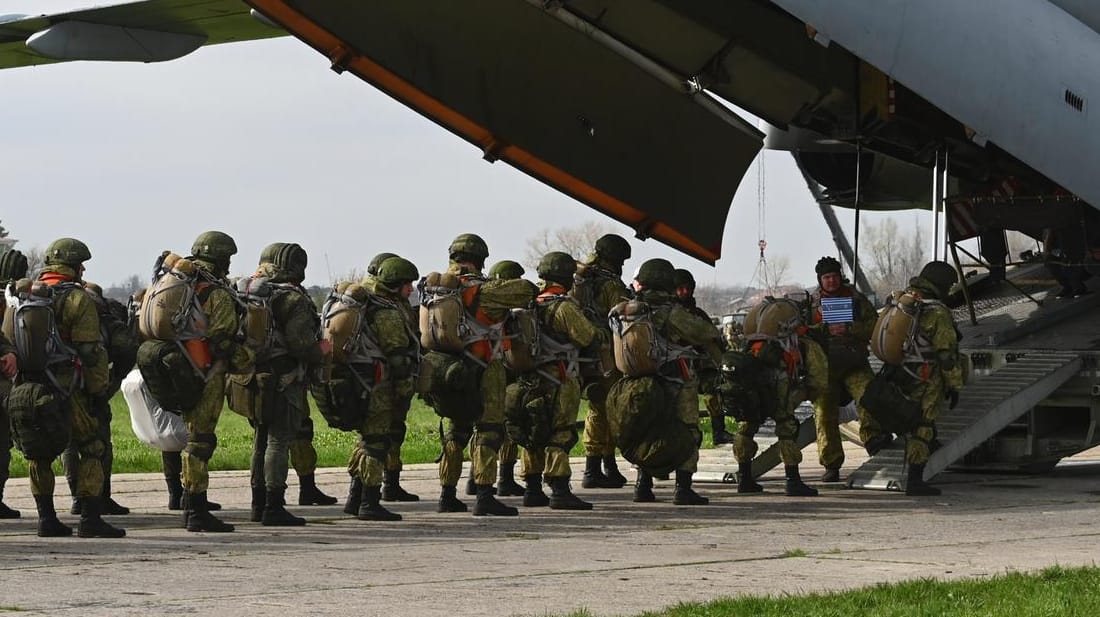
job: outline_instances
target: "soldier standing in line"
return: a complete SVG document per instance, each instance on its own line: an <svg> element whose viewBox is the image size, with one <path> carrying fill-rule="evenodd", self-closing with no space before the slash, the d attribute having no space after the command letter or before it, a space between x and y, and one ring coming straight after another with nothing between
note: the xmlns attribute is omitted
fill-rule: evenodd
<svg viewBox="0 0 1100 617"><path fill-rule="evenodd" d="M4 488L10 474L11 451L12 447L11 428L7 408L7 398L12 386L11 380L16 376L17 362L14 346L0 332L0 376L4 377L0 381L0 519L9 519L20 518L21 514L3 503ZM0 256L0 284L6 289L8 285L27 276L28 260L19 250L11 249ZM4 296L0 293L0 308L6 309Z"/></svg>
<svg viewBox="0 0 1100 617"><path fill-rule="evenodd" d="M698 360L699 390L712 425L713 444L717 445L733 443L734 436L726 431L725 414L717 391L718 369L709 359L704 357ZM711 322L711 317L702 309L698 307L694 294L696 282L691 272L685 269L676 269L674 280L676 295L675 301L694 315Z"/></svg>

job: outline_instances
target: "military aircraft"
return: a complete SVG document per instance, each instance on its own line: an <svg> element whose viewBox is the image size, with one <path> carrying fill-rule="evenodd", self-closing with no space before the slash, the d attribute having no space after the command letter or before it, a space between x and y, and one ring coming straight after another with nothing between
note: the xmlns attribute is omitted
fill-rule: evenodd
<svg viewBox="0 0 1100 617"><path fill-rule="evenodd" d="M881 0L466 0L146 0L42 16L0 16L0 69L70 60L161 61L180 57L203 45L292 34L327 57L334 71L350 71L478 147L488 161L504 161L632 227L640 238L653 237L709 263L718 258L728 205L746 169L765 142L765 134L728 109L731 103L767 121L767 146L792 151L807 174L826 188L821 198L836 204L866 208L928 207L941 202L929 189L936 168L954 214L954 239L968 238L986 229L1014 228L1029 231L1066 225L1084 205L1100 204L1100 134L1089 108L1100 81L1092 68L1100 57L1100 8L1087 0Z"/></svg>

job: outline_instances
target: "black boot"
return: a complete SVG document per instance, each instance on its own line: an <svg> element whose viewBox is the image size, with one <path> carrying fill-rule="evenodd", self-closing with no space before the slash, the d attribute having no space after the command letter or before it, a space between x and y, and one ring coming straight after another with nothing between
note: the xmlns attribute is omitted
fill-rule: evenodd
<svg viewBox="0 0 1100 617"><path fill-rule="evenodd" d="M598 456L586 456L586 460L585 469L582 478L582 487L587 488L618 488L603 472L601 468L602 461L602 457Z"/></svg>
<svg viewBox="0 0 1100 617"><path fill-rule="evenodd" d="M389 511L380 504L382 490L380 486L364 486L363 493L362 502L357 514L357 519L365 521L398 521L402 520L402 515Z"/></svg>
<svg viewBox="0 0 1100 617"><path fill-rule="evenodd" d="M306 524L306 519L294 515L288 512L285 508L285 489L281 490L266 490L264 494L264 505L260 522L264 526L302 526Z"/></svg>
<svg viewBox="0 0 1100 617"><path fill-rule="evenodd" d="M907 479L905 492L907 496L937 496L941 495L941 490L925 482L923 476L925 464L910 464L908 467Z"/></svg>
<svg viewBox="0 0 1100 617"><path fill-rule="evenodd" d="M171 511L178 511L183 509L182 503L184 491L181 481L182 465L182 460L181 453L177 452L162 452L162 466L166 484L168 488L168 509Z"/></svg>
<svg viewBox="0 0 1100 617"><path fill-rule="evenodd" d="M3 493L4 487L0 484L0 519L16 519L21 517L21 513L18 511L11 508L3 503Z"/></svg>
<svg viewBox="0 0 1100 617"><path fill-rule="evenodd" d="M102 515L109 515L114 516L130 514L130 509L117 503L112 497L110 473L106 473L104 480L101 503L102 509Z"/></svg>
<svg viewBox="0 0 1100 617"><path fill-rule="evenodd" d="M357 516L362 500L363 481L358 477L352 476L349 485L348 494L343 508L343 512L352 516Z"/></svg>
<svg viewBox="0 0 1100 617"><path fill-rule="evenodd" d="M210 513L207 506L206 493L193 493L187 492L184 497L186 529L190 532L209 532L220 533L231 532L235 529L233 525L225 523Z"/></svg>
<svg viewBox="0 0 1100 617"><path fill-rule="evenodd" d="M828 467L825 472L821 477L821 482L826 483L836 483L841 482L840 469L839 467Z"/></svg>
<svg viewBox="0 0 1100 617"><path fill-rule="evenodd" d="M101 519L102 504L102 497L86 497L81 498L82 506L82 513L77 532L78 536L84 538L123 538L126 534L125 530L113 526Z"/></svg>
<svg viewBox="0 0 1100 617"><path fill-rule="evenodd" d="M456 512L466 512L468 509L466 505L457 498L457 489L453 486L442 486L440 497L438 503L437 512L441 513Z"/></svg>
<svg viewBox="0 0 1100 617"><path fill-rule="evenodd" d="M620 472L617 466L616 459L614 453L606 456L602 457L602 461L605 477L606 477L610 488L622 488L627 484L627 480Z"/></svg>
<svg viewBox="0 0 1100 617"><path fill-rule="evenodd" d="M509 463L500 463L499 479L497 487L497 495L504 496L524 496L526 491L524 487L515 482L514 475L515 462Z"/></svg>
<svg viewBox="0 0 1100 617"><path fill-rule="evenodd" d="M465 494L468 496L477 496L477 485L471 471L471 474L468 478L465 485ZM491 486L492 494L497 494L497 488Z"/></svg>
<svg viewBox="0 0 1100 617"><path fill-rule="evenodd" d="M260 522L263 520L268 494L265 485L254 486L251 486L250 515L250 522Z"/></svg>
<svg viewBox="0 0 1100 617"><path fill-rule="evenodd" d="M206 492L203 492L202 495L203 500L206 507L207 511L218 511L222 509L222 504L215 502L209 500Z"/></svg>
<svg viewBox="0 0 1100 617"><path fill-rule="evenodd" d="M582 500L575 495L570 489L568 476L567 477L553 478L549 480L552 492L549 502L549 508L559 510L591 510L594 506L590 503Z"/></svg>
<svg viewBox="0 0 1100 617"><path fill-rule="evenodd" d="M675 471L675 490L673 503L676 505L705 505L709 504L709 499L698 494L691 488L693 472L681 470Z"/></svg>
<svg viewBox="0 0 1100 617"><path fill-rule="evenodd" d="M649 473L641 469L638 469L636 481L634 487L633 501L637 503L644 503L655 502L656 498L653 492L653 478Z"/></svg>
<svg viewBox="0 0 1100 617"><path fill-rule="evenodd" d="M894 440L893 434L889 433L881 433L868 439L865 444L865 449L869 456L873 456L883 449L890 446Z"/></svg>
<svg viewBox="0 0 1100 617"><path fill-rule="evenodd" d="M71 494L73 494L70 510L70 514L77 515L82 514L82 500L75 496L75 491Z"/></svg>
<svg viewBox="0 0 1100 617"><path fill-rule="evenodd" d="M382 494L382 501L391 502L414 502L419 501L418 495L410 493L401 487L400 482L400 471L396 470L392 471L384 471Z"/></svg>
<svg viewBox="0 0 1100 617"><path fill-rule="evenodd" d="M299 505L307 506L310 505L317 505L324 506L335 505L339 500L335 497L329 496L320 491L315 484L315 476L312 474L308 475L299 476Z"/></svg>
<svg viewBox="0 0 1100 617"><path fill-rule="evenodd" d="M36 503L38 514L38 520L37 535L40 537L64 537L71 536L73 532L71 528L59 521L54 508L52 496L43 496L39 495L34 497Z"/></svg>
<svg viewBox="0 0 1100 617"><path fill-rule="evenodd" d="M713 441L714 445L732 444L734 441L734 436L725 429L725 416L712 416L711 419Z"/></svg>
<svg viewBox="0 0 1100 617"><path fill-rule="evenodd" d="M753 476L752 465L751 461L738 464L738 482L737 493L759 493L764 491L763 486L756 482Z"/></svg>
<svg viewBox="0 0 1100 617"><path fill-rule="evenodd" d="M805 497L818 495L818 491L807 485L801 480L799 470L797 465L785 465L786 483L786 496L800 496Z"/></svg>
<svg viewBox="0 0 1100 617"><path fill-rule="evenodd" d="M477 485L477 500L472 512L474 516L518 516L518 509L504 504L498 501L494 496L492 490L492 485Z"/></svg>
<svg viewBox="0 0 1100 617"><path fill-rule="evenodd" d="M523 498L522 505L526 507L544 507L550 504L550 499L543 491L542 486L543 474L528 474L524 476L526 488L523 494Z"/></svg>

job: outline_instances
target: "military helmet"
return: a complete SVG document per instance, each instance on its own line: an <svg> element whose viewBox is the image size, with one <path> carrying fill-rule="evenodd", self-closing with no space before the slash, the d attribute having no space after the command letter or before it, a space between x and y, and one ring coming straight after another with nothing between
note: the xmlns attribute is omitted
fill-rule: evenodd
<svg viewBox="0 0 1100 617"><path fill-rule="evenodd" d="M259 260L259 264L270 263L274 263L276 254L278 253L280 249L286 245L286 243L276 242L266 246L261 252Z"/></svg>
<svg viewBox="0 0 1100 617"><path fill-rule="evenodd" d="M576 260L567 253L559 251L553 251L545 254L541 259L537 267L537 273L540 278L547 281L555 282L572 286L573 278L577 268Z"/></svg>
<svg viewBox="0 0 1100 617"><path fill-rule="evenodd" d="M594 250L597 255L609 261L616 262L621 264L631 257L631 248L628 242L623 237L616 234L605 234L595 241Z"/></svg>
<svg viewBox="0 0 1100 617"><path fill-rule="evenodd" d="M285 243L275 254L272 263L281 270L289 273L293 276L299 278L304 278L306 268L308 264L308 256L306 251L297 243Z"/></svg>
<svg viewBox="0 0 1100 617"><path fill-rule="evenodd" d="M23 253L12 248L0 256L0 282L4 282L26 278L29 267L28 259Z"/></svg>
<svg viewBox="0 0 1100 617"><path fill-rule="evenodd" d="M60 265L77 266L91 259L91 253L86 244L79 240L71 238L61 238L50 243L45 252L44 261L45 265Z"/></svg>
<svg viewBox="0 0 1100 617"><path fill-rule="evenodd" d="M378 273L376 276L380 283L389 288L394 289L408 283L418 280L420 276L416 266L411 262L399 256L393 256L382 261L378 268Z"/></svg>
<svg viewBox="0 0 1100 617"><path fill-rule="evenodd" d="M475 234L469 233L464 233L456 237L452 242L449 248L449 255L454 256L457 254L474 257L479 261L483 263L488 256L489 252L487 245L481 237Z"/></svg>
<svg viewBox="0 0 1100 617"><path fill-rule="evenodd" d="M947 296L951 288L958 281L956 269L943 261L931 261L922 268L919 276L923 278L935 286L942 296Z"/></svg>
<svg viewBox="0 0 1100 617"><path fill-rule="evenodd" d="M397 255L393 253L384 252L376 255L371 259L367 267L367 274L373 276L377 276L379 267L384 261L392 257L397 257Z"/></svg>
<svg viewBox="0 0 1100 617"><path fill-rule="evenodd" d="M840 262L832 256L825 256L819 259L815 267L815 272L818 278L827 273L835 273L839 274L843 271Z"/></svg>
<svg viewBox="0 0 1100 617"><path fill-rule="evenodd" d="M669 260L658 258L654 258L641 263L633 278L646 288L669 292L675 291L674 281L675 269Z"/></svg>
<svg viewBox="0 0 1100 617"><path fill-rule="evenodd" d="M696 282L691 272L685 269L676 269L674 272L673 282L675 288L686 287L690 288L694 290L696 286Z"/></svg>
<svg viewBox="0 0 1100 617"><path fill-rule="evenodd" d="M228 235L219 231L207 231L200 234L195 240L192 246L191 252L194 257L205 259L215 262L222 262L227 264L232 256L236 254L238 249L233 239Z"/></svg>
<svg viewBox="0 0 1100 617"><path fill-rule="evenodd" d="M502 260L493 265L488 274L490 279L508 280L521 278L525 273L525 269L517 262L510 260Z"/></svg>

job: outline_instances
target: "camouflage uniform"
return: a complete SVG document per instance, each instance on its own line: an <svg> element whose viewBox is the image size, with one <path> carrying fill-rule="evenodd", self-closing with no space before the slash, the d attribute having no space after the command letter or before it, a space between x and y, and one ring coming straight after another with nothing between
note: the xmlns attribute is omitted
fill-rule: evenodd
<svg viewBox="0 0 1100 617"><path fill-rule="evenodd" d="M734 437L725 430L725 415L720 398L717 391L718 369L708 358L703 358L698 361L697 370L699 378L699 390L702 395L703 403L711 422L714 445L732 443ZM695 280L689 271L677 268L674 281L677 289L675 301L695 316L713 323L710 316L702 309L698 307L693 293L696 286Z"/></svg>
<svg viewBox="0 0 1100 617"><path fill-rule="evenodd" d="M829 370L828 385L813 400L820 466L827 468L826 476L833 481L839 481L839 473L832 473L844 465L843 447L838 425L839 417L838 408L849 400L859 402L874 375L868 360L868 345L878 314L866 296L845 283L836 292L828 293L819 287L812 296L814 326L813 331L816 339L821 342L827 353ZM843 324L824 324L821 311L821 299L823 297L848 297L852 299L854 321ZM843 334L835 334L829 331L839 325L844 328Z"/></svg>

